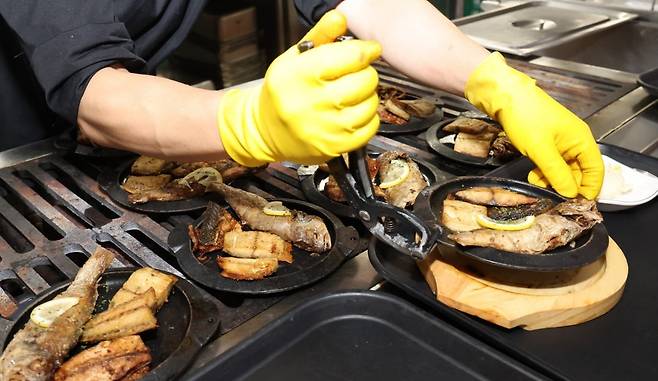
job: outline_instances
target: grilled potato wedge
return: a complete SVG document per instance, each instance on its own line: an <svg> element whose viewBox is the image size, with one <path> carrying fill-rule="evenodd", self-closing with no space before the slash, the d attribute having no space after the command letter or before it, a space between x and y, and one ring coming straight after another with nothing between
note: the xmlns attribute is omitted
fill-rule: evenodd
<svg viewBox="0 0 658 381"><path fill-rule="evenodd" d="M123 292L124 290L135 294L142 294L151 288L155 291L156 301L156 310L160 308L167 300L169 294L173 286L177 280L175 276L163 273L151 268L142 268L135 271L123 285L120 291L115 295L110 303L110 308L118 305L122 302L126 301L130 295Z"/></svg>

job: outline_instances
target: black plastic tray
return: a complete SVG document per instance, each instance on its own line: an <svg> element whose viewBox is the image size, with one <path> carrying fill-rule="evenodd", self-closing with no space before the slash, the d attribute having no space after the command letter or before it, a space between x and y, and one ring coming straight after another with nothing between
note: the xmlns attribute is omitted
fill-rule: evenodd
<svg viewBox="0 0 658 381"><path fill-rule="evenodd" d="M152 354L151 370L141 381L173 380L188 367L204 345L217 330L219 325L218 308L213 298L184 279L178 279L166 303L157 314L158 329L141 333L140 335ZM67 281L46 291L23 308L16 312L10 320L0 319L0 348L5 348L14 334L26 324L33 308L53 298L64 290L72 281ZM107 270L102 276L97 286L99 294L96 306L106 305L114 294L136 269Z"/></svg>
<svg viewBox="0 0 658 381"><path fill-rule="evenodd" d="M625 253L629 266L629 276L624 293L618 305L605 315L589 322L575 326L529 332L519 328L508 330L452 309L438 302L425 282L412 259L391 251L377 250L377 254L370 253L370 261L381 275L413 297L423 302L439 315L494 347L558 379L591 380L609 380L658 379L658 364L655 353L658 343L658 282L656 277L658 265L656 226L658 222L658 200L654 200L640 207L613 213L604 213L605 223L610 234ZM625 164L658 175L658 160L614 146L599 144L602 153ZM521 160L492 171L492 176L525 179L527 172L534 167L529 160Z"/></svg>
<svg viewBox="0 0 658 381"><path fill-rule="evenodd" d="M307 302L282 317L249 339L186 378L193 381L218 380L361 380L383 381L388 380L471 380L475 379L514 380L543 379L539 374L425 313L403 300L383 293L363 292L346 292L326 295Z"/></svg>
<svg viewBox="0 0 658 381"><path fill-rule="evenodd" d="M377 134L386 135L395 135L415 133L425 131L433 125L441 121L443 117L443 111L441 107L443 105L437 105L437 109L433 115L427 118L411 117L408 123L401 125L396 125L388 123L381 123Z"/></svg>

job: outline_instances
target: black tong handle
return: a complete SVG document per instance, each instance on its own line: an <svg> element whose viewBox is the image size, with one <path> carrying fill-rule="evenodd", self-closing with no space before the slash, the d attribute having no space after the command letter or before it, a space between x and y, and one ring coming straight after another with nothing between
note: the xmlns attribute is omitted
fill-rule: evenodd
<svg viewBox="0 0 658 381"><path fill-rule="evenodd" d="M367 155L365 147L349 153L349 169L341 156L328 161L329 169L336 180L349 204L357 211L356 215L368 230L381 241L406 255L419 259L424 259L433 248L439 231L433 231L419 218L410 211L387 204L375 198L367 164Z"/></svg>

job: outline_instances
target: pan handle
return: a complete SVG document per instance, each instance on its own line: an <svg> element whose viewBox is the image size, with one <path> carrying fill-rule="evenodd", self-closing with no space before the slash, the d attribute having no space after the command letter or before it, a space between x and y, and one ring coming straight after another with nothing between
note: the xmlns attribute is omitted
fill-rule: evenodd
<svg viewBox="0 0 658 381"><path fill-rule="evenodd" d="M424 259L434 246L437 232L432 230L419 218L407 210L395 207L380 201L375 198L373 189L367 166L367 154L364 147L349 154L350 165L349 170L341 157L330 160L328 164L332 174L343 192L351 207L355 209L356 216L371 233L385 243L402 253L417 259Z"/></svg>
<svg viewBox="0 0 658 381"><path fill-rule="evenodd" d="M4 351L4 346L8 338L8 336L14 324L14 321L0 317L0 353L3 349Z"/></svg>
<svg viewBox="0 0 658 381"><path fill-rule="evenodd" d="M357 231L354 227L350 226L343 226L338 228L336 232L336 237L341 237L336 240L336 245L340 245L338 249L343 253L345 257L349 259L354 257L360 253L356 250L359 245L359 241L360 237Z"/></svg>

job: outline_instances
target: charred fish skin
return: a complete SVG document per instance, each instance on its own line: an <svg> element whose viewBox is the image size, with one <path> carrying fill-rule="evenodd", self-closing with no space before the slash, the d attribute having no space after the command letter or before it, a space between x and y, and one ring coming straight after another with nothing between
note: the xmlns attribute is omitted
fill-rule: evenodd
<svg viewBox="0 0 658 381"><path fill-rule="evenodd" d="M499 187L473 187L455 192L455 197L461 200L479 205L494 206L515 206L536 203L538 199L514 191Z"/></svg>
<svg viewBox="0 0 658 381"><path fill-rule="evenodd" d="M68 297L78 297L80 301L55 320L49 328L42 328L30 320L23 329L16 333L0 358L0 381L17 381L21 380L38 381L50 380L66 355L76 345L81 334L83 326L91 316L94 308L97 296L96 284L99 278L114 258L114 253L99 247L82 267L69 287L55 298Z"/></svg>
<svg viewBox="0 0 658 381"><path fill-rule="evenodd" d="M308 251L320 253L327 251L331 248L331 237L322 218L309 215L301 211L293 210L290 216L271 216L264 213L263 209L267 203L267 200L255 194L220 183L209 183L208 190L219 193L244 222L252 229L273 233L296 246Z"/></svg>
<svg viewBox="0 0 658 381"><path fill-rule="evenodd" d="M447 237L464 246L471 246L490 247L509 252L524 254L539 254L565 245L575 239L598 223L602 222L602 217L596 209L596 203L592 201L576 199L577 200L569 200L559 204L548 212L537 216L533 225L527 229L516 231L504 231L485 229L452 234Z"/></svg>
<svg viewBox="0 0 658 381"><path fill-rule="evenodd" d="M539 199L536 203L507 207L492 206L487 208L487 216L496 220L515 220L523 218L530 215L538 215L544 213L553 208L554 204L550 199Z"/></svg>

